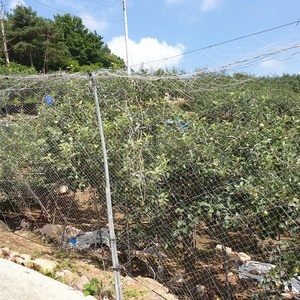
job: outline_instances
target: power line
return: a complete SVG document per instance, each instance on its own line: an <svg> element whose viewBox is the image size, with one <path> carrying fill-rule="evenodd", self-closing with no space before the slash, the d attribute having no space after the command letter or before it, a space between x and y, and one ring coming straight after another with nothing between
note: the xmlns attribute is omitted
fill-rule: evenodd
<svg viewBox="0 0 300 300"><path fill-rule="evenodd" d="M56 8L40 1L36 0L31 0L33 1L40 4L57 11L65 14L69 14L76 17L79 17L79 16L70 13ZM86 18L82 17L80 17L80 18L84 20L91 21L99 23L118 23L122 21L110 21L106 20L100 21L93 19Z"/></svg>
<svg viewBox="0 0 300 300"><path fill-rule="evenodd" d="M189 54L200 51L206 50L211 48L229 43L240 40L244 39L257 35L272 31L289 26L296 24L297 26L300 21L300 20L299 20L281 25L263 30L249 34L234 38L224 41L207 46L192 50L175 55L163 58L164 59L159 59L146 62L143 62L144 65L147 64L155 63L168 60L171 59ZM137 64L132 66L133 67L139 66L141 64Z"/></svg>
<svg viewBox="0 0 300 300"><path fill-rule="evenodd" d="M228 63L228 64L210 68L199 72L200 71L193 72L192 75L196 75L205 72L216 72L219 70L231 70L244 68L252 65L260 61L278 60L279 61L288 60L290 59L299 52L295 52L286 59L268 58L269 57L273 55L288 51L292 49L298 49L300 48L300 44L295 44L288 47L283 48L270 52L255 56L248 58L243 59Z"/></svg>
<svg viewBox="0 0 300 300"><path fill-rule="evenodd" d="M94 0L92 1L100 4L106 4L110 5L111 4L119 6L122 6L122 4L120 0Z"/></svg>
<svg viewBox="0 0 300 300"><path fill-rule="evenodd" d="M121 3L120 3L113 1L109 1L105 0L103 1L89 0L89 2L92 2L97 4L100 5L111 7L119 8L121 7Z"/></svg>

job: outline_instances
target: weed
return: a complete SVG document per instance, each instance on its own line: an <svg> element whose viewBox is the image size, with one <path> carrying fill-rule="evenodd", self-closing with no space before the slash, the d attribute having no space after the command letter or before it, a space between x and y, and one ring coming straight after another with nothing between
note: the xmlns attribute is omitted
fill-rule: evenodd
<svg viewBox="0 0 300 300"><path fill-rule="evenodd" d="M128 289L123 292L124 297L129 298L139 299L137 298L140 296L138 291L137 291L133 289Z"/></svg>
<svg viewBox="0 0 300 300"><path fill-rule="evenodd" d="M102 299L103 297L112 298L113 296L113 289L106 289L103 281L93 277L88 284L84 285L84 291L83 289L84 296L92 295L93 296L100 296Z"/></svg>

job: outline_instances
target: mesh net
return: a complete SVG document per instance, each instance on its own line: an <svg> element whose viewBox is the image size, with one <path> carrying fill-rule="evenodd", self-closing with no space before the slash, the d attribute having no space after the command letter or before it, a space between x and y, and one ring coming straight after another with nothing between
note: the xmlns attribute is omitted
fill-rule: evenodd
<svg viewBox="0 0 300 300"><path fill-rule="evenodd" d="M108 73L95 73L95 77L106 139L115 226L122 275L151 277L163 284L180 299L250 299L261 292L275 298L290 287L297 292L297 274L299 267L299 182L300 154L299 143L299 78L287 81L271 78L257 78L240 74L229 76L223 74L201 73L190 76L125 76ZM14 222L20 229L31 230L51 224L61 225L61 234L57 242L61 247L77 249L80 241L85 248L102 248L109 254L105 192L105 180L101 144L90 80L87 75L14 76L0 77L0 136L1 142L0 155L2 163L0 167L0 218L10 225ZM267 276L261 276L263 267L268 270L272 267Z"/></svg>

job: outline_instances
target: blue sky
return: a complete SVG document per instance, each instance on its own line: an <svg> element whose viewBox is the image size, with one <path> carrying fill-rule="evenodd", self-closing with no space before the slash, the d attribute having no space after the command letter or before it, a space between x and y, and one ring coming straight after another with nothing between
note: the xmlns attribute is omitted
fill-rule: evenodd
<svg viewBox="0 0 300 300"><path fill-rule="evenodd" d="M149 69L164 68L175 68L189 72L201 69L207 69L213 71L225 71L229 73L242 72L258 75L280 75L284 73L296 74L300 73L300 25L294 24L270 31L213 47L208 47L222 42L300 20L300 0L127 0L127 7L130 65L137 70L142 66ZM30 6L41 16L51 18L56 14L70 13L81 17L85 25L91 30L96 30L103 40L115 54L125 58L124 25L122 0L8 0L7 9L13 8L17 2ZM195 51L189 54L183 54L191 51Z"/></svg>

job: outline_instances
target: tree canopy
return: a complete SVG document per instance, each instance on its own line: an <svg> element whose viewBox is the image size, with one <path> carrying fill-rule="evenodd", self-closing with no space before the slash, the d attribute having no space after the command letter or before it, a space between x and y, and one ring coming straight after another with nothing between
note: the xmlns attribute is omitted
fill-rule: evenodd
<svg viewBox="0 0 300 300"><path fill-rule="evenodd" d="M61 15L56 15L53 20L48 19L38 16L36 12L30 7L19 5L11 12L7 15L5 21L10 61L16 63L34 68L38 71L46 72L61 69L66 69L70 67L91 66L94 68L110 68L114 69L123 68L125 65L123 60L111 53L110 49L103 43L102 38L96 31L92 32L85 26L80 18L69 14ZM4 56L4 51L2 51L0 58Z"/></svg>

